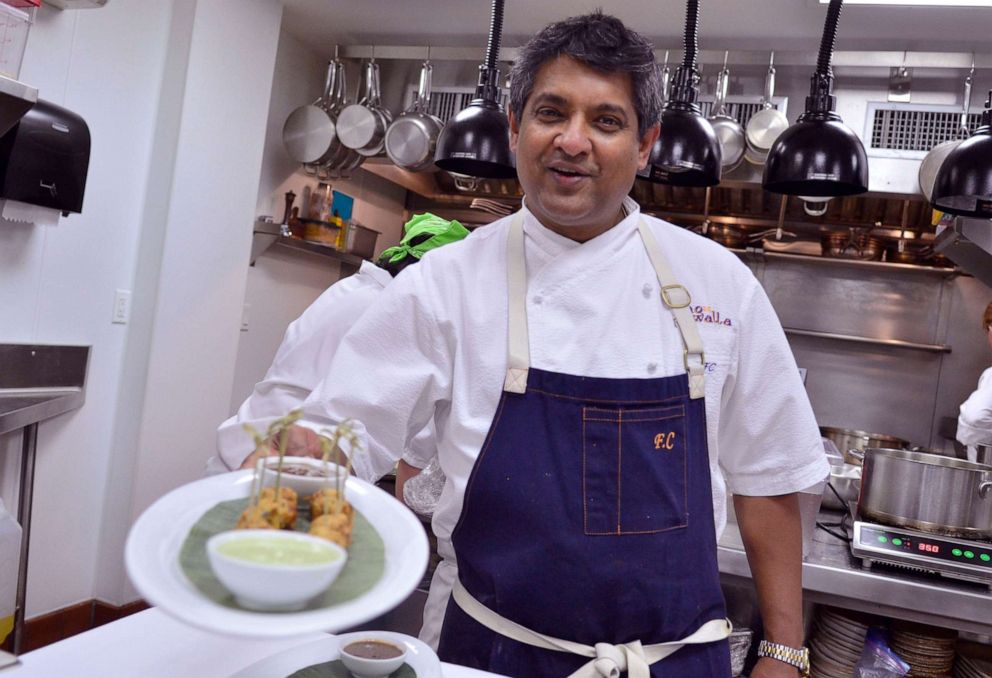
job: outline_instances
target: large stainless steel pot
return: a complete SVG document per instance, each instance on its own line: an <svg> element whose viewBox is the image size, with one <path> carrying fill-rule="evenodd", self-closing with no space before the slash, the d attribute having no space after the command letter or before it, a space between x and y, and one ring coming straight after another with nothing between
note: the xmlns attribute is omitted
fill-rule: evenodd
<svg viewBox="0 0 992 678"><path fill-rule="evenodd" d="M850 429L820 426L820 434L832 441L844 456L847 463L861 465L861 458L849 455L848 450L864 450L870 448L886 448L905 449L911 447L910 442L893 436Z"/></svg>
<svg viewBox="0 0 992 678"><path fill-rule="evenodd" d="M870 448L865 450L858 508L860 517L886 524L950 536L974 539L987 539L992 537L992 467L944 456L904 450Z"/></svg>

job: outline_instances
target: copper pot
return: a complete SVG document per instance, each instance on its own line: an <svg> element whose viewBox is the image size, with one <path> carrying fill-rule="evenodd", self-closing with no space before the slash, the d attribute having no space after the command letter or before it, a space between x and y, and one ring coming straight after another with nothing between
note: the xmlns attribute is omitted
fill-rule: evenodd
<svg viewBox="0 0 992 678"><path fill-rule="evenodd" d="M748 238L744 231L733 226L718 224L710 224L706 232L706 236L729 248L741 249L747 246Z"/></svg>
<svg viewBox="0 0 992 678"><path fill-rule="evenodd" d="M863 233L854 233L847 231L831 231L821 235L821 251L823 256L828 257L867 260L881 260L884 249L880 238Z"/></svg>

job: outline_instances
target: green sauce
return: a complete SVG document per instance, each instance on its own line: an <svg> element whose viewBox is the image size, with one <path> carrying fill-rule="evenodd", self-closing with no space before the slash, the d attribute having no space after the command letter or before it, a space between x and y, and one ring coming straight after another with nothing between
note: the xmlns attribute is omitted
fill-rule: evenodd
<svg viewBox="0 0 992 678"><path fill-rule="evenodd" d="M340 557L338 552L330 547L296 540L273 539L263 537L252 537L241 539L233 539L218 546L217 550L220 554L233 558L263 564L290 565L315 565L333 562Z"/></svg>

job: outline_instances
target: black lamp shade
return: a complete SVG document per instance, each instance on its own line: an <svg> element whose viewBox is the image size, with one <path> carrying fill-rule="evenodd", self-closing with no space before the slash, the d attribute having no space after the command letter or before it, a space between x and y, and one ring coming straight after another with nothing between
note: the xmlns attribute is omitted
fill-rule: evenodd
<svg viewBox="0 0 992 678"><path fill-rule="evenodd" d="M474 99L466 108L447 121L437 143L434 162L439 168L452 173L483 178L504 179L517 177L509 144L509 125L507 117L496 103L483 99Z"/></svg>
<svg viewBox="0 0 992 678"><path fill-rule="evenodd" d="M855 133L842 122L839 116L831 112L805 113L775 140L769 152L763 175L763 188L781 194L817 197L829 197L859 194L868 191L868 160L862 143Z"/></svg>
<svg viewBox="0 0 992 678"><path fill-rule="evenodd" d="M955 215L985 218L992 218L992 131L987 125L979 128L973 136L959 144L954 150L949 153L937 172L932 197L932 203L936 209Z"/></svg>
<svg viewBox="0 0 992 678"><path fill-rule="evenodd" d="M649 163L649 172L645 178L652 182L680 186L699 187L712 186L719 183L722 169L722 154L720 144L711 124L694 107L676 104L665 107L661 115L659 136L653 147Z"/></svg>

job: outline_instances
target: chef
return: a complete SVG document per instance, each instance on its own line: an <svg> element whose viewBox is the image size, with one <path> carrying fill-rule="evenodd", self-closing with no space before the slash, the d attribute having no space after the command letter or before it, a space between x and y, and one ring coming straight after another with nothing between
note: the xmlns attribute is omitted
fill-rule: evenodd
<svg viewBox="0 0 992 678"><path fill-rule="evenodd" d="M343 336L400 271L417 262L429 251L464 238L469 233L462 224L426 213L413 216L404 226L404 235L399 244L382 252L376 264L364 260L358 272L330 286L288 328L264 379L256 385L235 415L220 424L217 435L217 455L208 460L207 471L215 473L253 466L256 458L253 439L244 429L245 424L263 432L272 421L300 406L326 372ZM428 426L410 441L397 468L397 495L402 498L403 482L414 476L435 457L434 427Z"/></svg>
<svg viewBox="0 0 992 678"><path fill-rule="evenodd" d="M652 46L613 17L596 13L548 25L521 49L511 77L511 142L525 196L522 209L429 256L390 286L343 340L326 377L304 405L304 425L315 430L352 417L366 444L350 452L358 475L372 478L387 472L413 433L433 419L437 427L439 461L447 478L432 520L443 559L432 582L422 637L438 645L441 659L512 676L720 677L730 676L726 614L717 567L716 540L726 521L726 491L732 490L766 632L753 678L794 678L807 663L802 645L801 540L797 492L821 481L828 473L819 433L783 331L764 292L747 267L719 245L643 213L628 194L658 135L659 86Z"/></svg>
<svg viewBox="0 0 992 678"><path fill-rule="evenodd" d="M985 370L980 377L977 388L960 407L956 437L961 444L966 446L969 461L977 461L977 445L992 446L992 367ZM982 324L990 348L992 348L992 302L986 308L983 315Z"/></svg>

